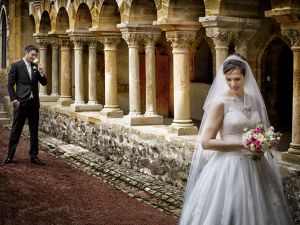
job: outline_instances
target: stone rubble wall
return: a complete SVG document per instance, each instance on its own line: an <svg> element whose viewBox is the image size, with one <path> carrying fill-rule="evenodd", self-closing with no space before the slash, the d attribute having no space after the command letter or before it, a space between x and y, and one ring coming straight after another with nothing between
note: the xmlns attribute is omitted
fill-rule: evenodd
<svg viewBox="0 0 300 225"><path fill-rule="evenodd" d="M92 121L95 119L81 118L74 113L69 112L65 113L54 110L49 107L42 106L40 120L40 129L44 132L68 143L72 144L76 144L80 146L116 162L117 164L128 167L148 175L151 175L167 183L180 187L184 187L187 178L189 162L191 161L192 153L194 145L170 138L169 140L162 136L143 133L131 127L127 127L102 121Z"/></svg>

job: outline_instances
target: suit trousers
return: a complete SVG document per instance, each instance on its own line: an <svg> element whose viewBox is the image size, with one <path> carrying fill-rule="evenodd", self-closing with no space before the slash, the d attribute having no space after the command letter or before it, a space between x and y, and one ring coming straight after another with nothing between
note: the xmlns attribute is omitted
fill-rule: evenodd
<svg viewBox="0 0 300 225"><path fill-rule="evenodd" d="M13 121L12 128L10 135L10 137L8 149L8 156L9 158L13 158L15 154L16 148L20 138L26 119L28 120L29 129L30 133L30 147L29 154L30 156L34 156L38 155L38 137L39 115L39 105L33 100L35 99L30 99L28 100L20 103L20 105L18 109L14 109Z"/></svg>

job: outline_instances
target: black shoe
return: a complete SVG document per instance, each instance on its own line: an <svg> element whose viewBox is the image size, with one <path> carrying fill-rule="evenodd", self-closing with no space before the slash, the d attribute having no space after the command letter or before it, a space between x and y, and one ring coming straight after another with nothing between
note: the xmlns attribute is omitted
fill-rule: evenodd
<svg viewBox="0 0 300 225"><path fill-rule="evenodd" d="M8 157L4 160L5 165L6 164L8 164L13 163L13 162L12 158Z"/></svg>
<svg viewBox="0 0 300 225"><path fill-rule="evenodd" d="M40 160L37 156L33 156L32 158L31 156L31 163L39 165L45 165L45 163Z"/></svg>

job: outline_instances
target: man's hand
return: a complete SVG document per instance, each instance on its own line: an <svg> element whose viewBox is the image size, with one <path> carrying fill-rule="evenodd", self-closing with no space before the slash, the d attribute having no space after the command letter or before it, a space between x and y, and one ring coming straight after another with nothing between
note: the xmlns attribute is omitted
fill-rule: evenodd
<svg viewBox="0 0 300 225"><path fill-rule="evenodd" d="M43 66L39 63L38 65L38 69L39 73L43 76L46 76L44 74L44 70Z"/></svg>
<svg viewBox="0 0 300 225"><path fill-rule="evenodd" d="M16 100L14 100L13 103L13 107L15 110L19 109L20 105L20 101Z"/></svg>

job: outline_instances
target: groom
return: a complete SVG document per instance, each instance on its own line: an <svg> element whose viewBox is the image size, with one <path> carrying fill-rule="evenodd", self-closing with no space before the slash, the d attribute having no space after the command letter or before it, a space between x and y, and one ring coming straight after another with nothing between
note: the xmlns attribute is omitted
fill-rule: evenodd
<svg viewBox="0 0 300 225"><path fill-rule="evenodd" d="M38 153L38 136L39 114L39 109L40 105L39 100L38 81L44 86L47 84L47 78L44 73L43 68L40 64L38 65L33 62L38 53L38 48L32 44L25 47L25 55L23 59L13 64L8 75L8 82L7 86L10 99L13 103L13 122L9 141L7 157L4 162L5 164L9 164L13 162L13 158L15 154L16 148L19 141L22 130L27 118L30 132L30 147L29 156L32 164L43 165L45 164L37 157ZM14 87L16 84L16 90Z"/></svg>

